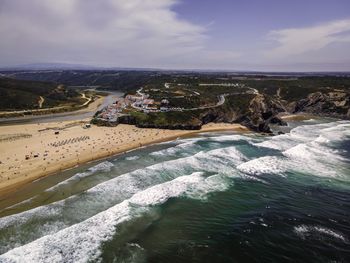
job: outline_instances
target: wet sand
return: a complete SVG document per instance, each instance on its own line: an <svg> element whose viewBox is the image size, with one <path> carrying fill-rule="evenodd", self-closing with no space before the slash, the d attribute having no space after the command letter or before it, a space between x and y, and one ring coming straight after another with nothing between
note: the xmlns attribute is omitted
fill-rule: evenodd
<svg viewBox="0 0 350 263"><path fill-rule="evenodd" d="M297 114L282 114L278 116L285 121L299 121L308 120L313 118L317 118L319 117L309 114L304 113L301 113Z"/></svg>
<svg viewBox="0 0 350 263"><path fill-rule="evenodd" d="M186 136L197 133L215 131L228 131L249 132L247 128L239 124L208 124L203 126L201 130L176 130L154 129L143 129L130 125L119 125L116 127L99 127L94 125L90 128L84 128L84 124L88 121L65 121L67 122L52 123L24 124L19 125L1 126L0 129L0 196L10 192L15 191L18 187L42 177L88 162L100 159L147 145L164 141L172 140L182 136Z"/></svg>

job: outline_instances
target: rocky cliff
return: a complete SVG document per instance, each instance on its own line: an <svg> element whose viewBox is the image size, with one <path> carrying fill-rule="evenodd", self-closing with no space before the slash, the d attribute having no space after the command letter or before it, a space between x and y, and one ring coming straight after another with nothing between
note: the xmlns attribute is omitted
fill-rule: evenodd
<svg viewBox="0 0 350 263"><path fill-rule="evenodd" d="M219 122L236 123L240 123L254 131L261 132L270 133L271 131L269 124L273 124L286 125L286 123L277 116L280 112L286 111L279 101L274 100L265 95L259 94L251 97L245 103L241 103L238 107L236 102L237 98L234 98L234 100L230 100L226 103L226 107L218 108L211 109L203 113L200 118L203 124L210 122Z"/></svg>
<svg viewBox="0 0 350 263"><path fill-rule="evenodd" d="M202 125L210 122L239 123L247 127L256 132L271 133L270 124L283 125L287 124L277 116L283 112L290 114L304 112L322 116L328 116L346 119L350 119L350 94L342 91L334 91L325 93L319 92L309 94L307 97L296 101L289 101L278 96L273 96L262 94L231 96L227 97L224 105L203 110L166 113L157 113L147 114L139 113L135 115L125 115L121 116L113 123L94 120L94 124L113 126L119 124L131 124L143 128L182 129L195 130L200 129Z"/></svg>
<svg viewBox="0 0 350 263"><path fill-rule="evenodd" d="M287 107L292 113L305 112L314 114L319 115L339 118L346 119L350 119L350 93L345 92L341 90L342 91L334 91L325 93L319 92L309 94L306 98L299 101L294 102L290 103Z"/></svg>

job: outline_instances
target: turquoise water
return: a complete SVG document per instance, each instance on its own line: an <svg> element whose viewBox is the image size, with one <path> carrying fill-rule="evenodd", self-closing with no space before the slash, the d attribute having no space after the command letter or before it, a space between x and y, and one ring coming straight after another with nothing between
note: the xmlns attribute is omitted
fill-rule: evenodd
<svg viewBox="0 0 350 263"><path fill-rule="evenodd" d="M212 133L155 145L76 168L38 181L17 193L11 200L0 200L0 262L350 262L350 122L329 120L310 120L292 123L285 129L288 133L272 137L253 134Z"/></svg>

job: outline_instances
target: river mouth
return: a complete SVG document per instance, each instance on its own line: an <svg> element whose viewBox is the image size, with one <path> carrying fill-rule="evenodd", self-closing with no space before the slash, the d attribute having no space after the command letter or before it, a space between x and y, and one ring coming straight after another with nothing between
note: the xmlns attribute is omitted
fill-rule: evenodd
<svg viewBox="0 0 350 263"><path fill-rule="evenodd" d="M85 262L89 261L118 262L328 262L346 262L349 255L350 219L350 121L308 120L290 123L288 133L272 137L253 134L213 133L159 144L81 166L37 181L16 193L17 199L0 201L0 260L19 260L25 257L28 262L50 262L53 258L63 262Z"/></svg>
<svg viewBox="0 0 350 263"><path fill-rule="evenodd" d="M116 91L102 91L109 94L103 99L100 105L95 105L97 106L91 109L84 109L75 111L59 113L40 115L30 115L22 117L0 118L0 126L8 125L19 124L41 123L56 122L71 121L75 121L87 119L91 119L96 112L97 111L115 102L117 98L122 97L124 93Z"/></svg>

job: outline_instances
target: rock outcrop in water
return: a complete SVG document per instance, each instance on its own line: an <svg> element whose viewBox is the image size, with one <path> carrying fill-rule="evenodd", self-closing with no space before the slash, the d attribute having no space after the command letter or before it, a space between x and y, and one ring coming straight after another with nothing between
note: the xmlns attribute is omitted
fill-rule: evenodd
<svg viewBox="0 0 350 263"><path fill-rule="evenodd" d="M274 100L265 95L259 94L253 98L250 104L248 113L246 117L249 120L246 126L256 131L261 132L266 132L270 133L271 131L269 126L272 122L272 124L286 125L284 121L276 116L281 112L285 111L284 107L277 101Z"/></svg>

